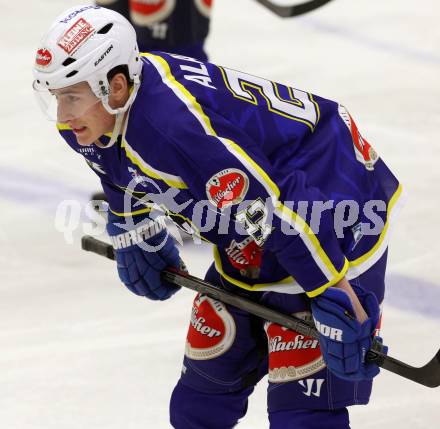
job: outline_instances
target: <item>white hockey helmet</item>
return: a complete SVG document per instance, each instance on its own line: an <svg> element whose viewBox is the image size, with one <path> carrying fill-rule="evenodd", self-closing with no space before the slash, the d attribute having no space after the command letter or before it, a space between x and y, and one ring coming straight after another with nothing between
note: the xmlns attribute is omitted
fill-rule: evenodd
<svg viewBox="0 0 440 429"><path fill-rule="evenodd" d="M58 17L41 40L36 56L33 71L35 79L33 85L38 100L43 111L52 119L57 119L56 101L51 94L51 90L65 88L81 82L87 82L96 97L96 101L101 101L108 112L112 114L122 114L128 109L135 97L140 84L140 77L142 65L136 40L136 33L129 21L115 11L92 5L81 5L69 9ZM127 66L128 74L134 85L127 103L122 108L114 109L109 106L108 99L110 92L108 77L109 71L120 65Z"/></svg>

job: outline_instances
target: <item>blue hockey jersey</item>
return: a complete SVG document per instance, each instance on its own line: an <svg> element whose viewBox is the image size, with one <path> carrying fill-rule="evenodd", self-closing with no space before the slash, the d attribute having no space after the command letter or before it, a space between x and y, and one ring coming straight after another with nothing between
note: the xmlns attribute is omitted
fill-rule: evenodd
<svg viewBox="0 0 440 429"><path fill-rule="evenodd" d="M69 127L58 123L60 134L74 150L82 154L100 178L112 212L122 217L144 213L152 208L138 205L135 199L151 200L163 207L177 224L214 244L215 269L229 282L246 289L255 291L270 290L286 293L306 292L312 298L347 275L350 280L365 271L377 261L387 248L390 227L402 189L397 180L367 141L361 136L353 119L342 105L309 93L245 73L177 55L154 52L143 54L142 84L128 115L123 134L118 143L109 148L81 147ZM262 250L261 264L256 275L248 276L233 263L234 248L241 249L250 237ZM101 143L108 141L108 136L102 136Z"/></svg>

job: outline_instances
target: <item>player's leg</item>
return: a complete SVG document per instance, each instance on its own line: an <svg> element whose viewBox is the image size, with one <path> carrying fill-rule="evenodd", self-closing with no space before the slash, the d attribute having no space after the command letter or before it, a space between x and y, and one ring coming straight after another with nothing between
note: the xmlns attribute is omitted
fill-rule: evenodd
<svg viewBox="0 0 440 429"><path fill-rule="evenodd" d="M192 43L194 44L188 45L178 46L172 47L169 51L172 53L186 56L194 58L203 62L208 62L208 56L205 50L204 43L204 39L203 41Z"/></svg>
<svg viewBox="0 0 440 429"><path fill-rule="evenodd" d="M172 394L170 405L170 417L172 426L177 429L193 429L200 428L225 429L234 427L247 411L247 400L257 382L265 375L267 368L266 340L264 336L263 321L243 311L198 294L194 302L186 343L183 367L181 377ZM219 283L218 274L211 269L206 279L212 283Z"/></svg>
<svg viewBox="0 0 440 429"><path fill-rule="evenodd" d="M97 0L95 1L96 5L110 9L115 11L123 15L124 17L128 19L129 15L129 1L127 0Z"/></svg>
<svg viewBox="0 0 440 429"><path fill-rule="evenodd" d="M253 387L251 387L234 392L213 394L215 393L205 393L184 385L180 380L173 391L170 406L170 420L173 428L180 429L227 429L232 428L236 425L237 421L245 415L247 410L248 396L253 392Z"/></svg>
<svg viewBox="0 0 440 429"><path fill-rule="evenodd" d="M343 409L331 410L297 410L293 412L289 410L274 412L269 414L270 426L271 429L343 429L350 428L349 423L349 416L347 408L341 408Z"/></svg>
<svg viewBox="0 0 440 429"><path fill-rule="evenodd" d="M357 404L367 404L371 393L372 381L349 381L338 378L327 369L322 358L317 340L306 337L273 323L266 323L265 328L269 343L269 373L268 406L271 429L316 429L346 429L350 427L346 407ZM310 300L304 295L290 295L271 293L265 295L262 301L269 306L303 318L311 317L310 308ZM376 294L380 303L383 299L386 253L371 269L350 282Z"/></svg>
<svg viewBox="0 0 440 429"><path fill-rule="evenodd" d="M207 55L204 49L204 43L209 31L210 15L211 7L210 2L192 1L194 0L166 1L158 2L153 6L146 4L145 0L131 0L129 4L129 19L136 31L140 52L153 51L162 51L192 57L202 61L207 61Z"/></svg>

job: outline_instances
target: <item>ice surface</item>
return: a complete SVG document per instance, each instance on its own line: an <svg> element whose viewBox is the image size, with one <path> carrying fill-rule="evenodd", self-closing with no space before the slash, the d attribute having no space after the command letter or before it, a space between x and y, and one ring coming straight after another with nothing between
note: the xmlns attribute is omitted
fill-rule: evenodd
<svg viewBox="0 0 440 429"><path fill-rule="evenodd" d="M0 105L1 136L0 183L0 315L0 428L19 429L101 428L110 429L168 428L168 399L180 369L192 293L184 290L166 303L149 302L132 295L119 283L113 263L78 250L82 228L76 231L73 244L67 245L63 235L55 229L55 209L62 199L74 199L86 203L89 193L98 189L97 179L41 116L31 95L31 67L39 39L56 15L77 1L57 0L36 0L22 3L2 1ZM383 334L393 356L416 365L427 362L440 345L440 301L439 150L440 48L439 4L436 0L371 2L367 0L338 0L309 15L295 19L279 19L251 0L216 0L208 50L214 62L290 84L342 102L350 109L364 134L404 183L408 199L400 217L391 246ZM351 409L352 428L363 429L377 428L422 429L438 427L440 412L440 390L427 389L386 372L378 378L370 406ZM249 412L239 428L265 428L266 424L265 379L250 400ZM210 249L189 245L181 251L192 273L202 276L210 261Z"/></svg>

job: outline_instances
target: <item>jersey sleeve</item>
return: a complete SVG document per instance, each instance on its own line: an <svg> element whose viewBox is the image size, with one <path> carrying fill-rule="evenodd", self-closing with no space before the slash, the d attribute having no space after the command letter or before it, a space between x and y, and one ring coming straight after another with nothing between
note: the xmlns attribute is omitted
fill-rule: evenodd
<svg viewBox="0 0 440 429"><path fill-rule="evenodd" d="M316 296L342 279L348 268L348 263L339 245L335 232L332 211L323 211L318 227L311 227L306 216L301 217L296 210L299 201L305 202L326 201L326 196L321 194L318 188L308 187L306 174L301 171L293 171L286 176L279 176L257 144L244 132L217 113L209 111L209 117L193 98L195 116L191 119L187 118L181 124L177 123L167 135L169 143L163 150L167 152L163 158L168 160L168 169L175 170L188 186L189 190L197 201L207 201L207 206L227 217L230 224L240 224L248 234L253 236L256 242L265 249L275 254L279 262L294 278L310 297ZM223 242L219 236L217 242ZM223 234L219 228L218 235Z"/></svg>

